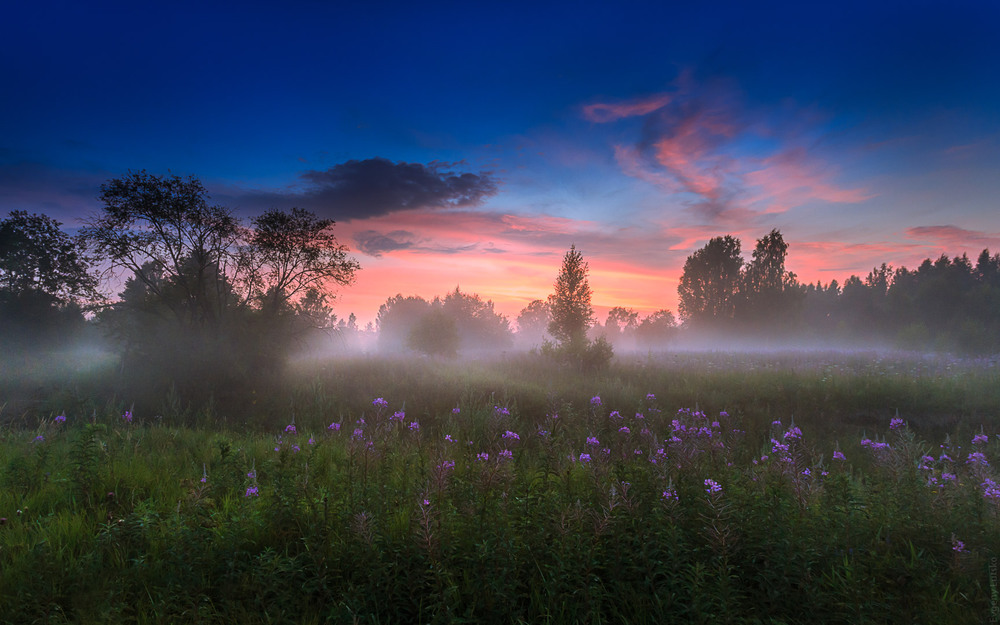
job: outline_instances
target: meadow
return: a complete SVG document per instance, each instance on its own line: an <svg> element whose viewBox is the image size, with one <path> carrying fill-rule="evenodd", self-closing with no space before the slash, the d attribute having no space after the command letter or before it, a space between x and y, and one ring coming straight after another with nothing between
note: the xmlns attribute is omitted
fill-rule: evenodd
<svg viewBox="0 0 1000 625"><path fill-rule="evenodd" d="M998 622L997 558L1000 553L1000 362L865 352L689 353L620 357L604 372L585 374L556 367L538 356L519 354L464 361L356 356L297 360L284 376L205 406L189 406L175 393L134 395L116 383L115 362L90 355L7 362L0 374L0 622L9 623L957 623Z"/></svg>

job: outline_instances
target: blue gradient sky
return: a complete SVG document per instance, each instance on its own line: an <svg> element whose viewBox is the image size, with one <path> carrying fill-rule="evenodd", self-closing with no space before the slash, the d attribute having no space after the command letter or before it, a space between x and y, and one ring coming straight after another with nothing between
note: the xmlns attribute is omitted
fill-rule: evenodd
<svg viewBox="0 0 1000 625"><path fill-rule="evenodd" d="M589 262L595 305L676 310L676 285L685 258L714 235L736 234L748 257L756 239L779 227L790 245L788 267L806 282L841 280L884 262L914 268L923 258L1000 249L1000 44L996 35L1000 4L990 2L686 3L327 3L62 3L45 1L6 9L0 34L0 216L13 209L47 213L71 227L95 208L99 184L132 169L196 175L216 200L248 217L270 207L301 206L337 220L337 234L363 265L356 284L339 292L337 313L372 320L380 302L397 293L434 296L459 286L488 298L512 318L529 301L549 294L563 253L574 242Z"/></svg>

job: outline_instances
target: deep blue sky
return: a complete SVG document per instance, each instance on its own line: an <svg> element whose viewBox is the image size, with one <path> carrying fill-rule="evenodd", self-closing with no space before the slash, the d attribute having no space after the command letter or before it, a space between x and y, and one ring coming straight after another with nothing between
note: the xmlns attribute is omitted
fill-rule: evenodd
<svg viewBox="0 0 1000 625"><path fill-rule="evenodd" d="M364 267L355 286L341 291L338 313L372 319L379 302L398 292L434 296L456 286L492 299L509 315L550 290L562 253L574 242L589 261L598 308L620 304L640 309L675 308L677 280L684 258L716 234L737 234L748 254L755 239L778 227L790 244L788 266L808 281L841 279L885 262L913 267L923 257L1000 250L1000 43L1000 2L767 3L328 3L36 3L7 7L0 33L0 216L17 209L46 213L75 228L80 217L97 208L98 185L131 169L198 176L217 200L248 216L270 207L302 206L338 220L338 233Z"/></svg>

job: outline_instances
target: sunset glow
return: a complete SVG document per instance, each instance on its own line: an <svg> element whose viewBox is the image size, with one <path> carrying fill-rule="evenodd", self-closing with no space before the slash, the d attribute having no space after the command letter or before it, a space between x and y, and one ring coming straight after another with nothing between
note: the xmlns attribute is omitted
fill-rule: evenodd
<svg viewBox="0 0 1000 625"><path fill-rule="evenodd" d="M301 207L337 221L336 234L361 264L355 284L337 291L336 315L355 314L362 325L375 319L379 305L392 295L442 296L456 287L490 300L513 321L526 303L549 295L563 253L574 244L588 262L597 317L616 305L646 313L677 308L677 286L685 259L714 236L736 235L748 260L756 240L777 227L789 244L787 266L803 282L841 282L883 264L915 268L923 259L1000 250L1000 162L1000 56L991 27L1000 15L993 3L960 2L945 9L910 3L846 4L837 15L793 3L748 12L740 2L703 9L658 2L612 9L602 4L505 4L502 15L473 6L401 5L395 8L331 4L242 7L239 14L200 5L147 8L125 3L94 11L69 3L20 4L0 29L0 75L7 94L0 119L0 216L15 209L48 214L72 230L96 208L99 184L130 169L198 176L214 199L246 219L270 208Z"/></svg>

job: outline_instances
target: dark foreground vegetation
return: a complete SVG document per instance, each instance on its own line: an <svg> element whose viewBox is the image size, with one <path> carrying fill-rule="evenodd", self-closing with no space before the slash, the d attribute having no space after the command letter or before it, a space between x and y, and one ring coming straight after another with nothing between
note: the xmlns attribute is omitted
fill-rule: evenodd
<svg viewBox="0 0 1000 625"><path fill-rule="evenodd" d="M239 396L192 406L175 394L135 398L119 383L118 360L59 360L22 360L0 372L0 622L278 623L283 622L384 623L665 623L974 623L986 621L997 604L996 558L1000 553L1000 498L995 467L999 460L1000 371L995 361L935 359L876 354L674 354L613 363L600 373L584 375L539 357L517 356L490 361L354 359L294 363L286 376Z"/></svg>

